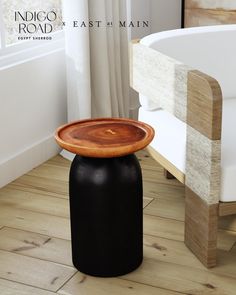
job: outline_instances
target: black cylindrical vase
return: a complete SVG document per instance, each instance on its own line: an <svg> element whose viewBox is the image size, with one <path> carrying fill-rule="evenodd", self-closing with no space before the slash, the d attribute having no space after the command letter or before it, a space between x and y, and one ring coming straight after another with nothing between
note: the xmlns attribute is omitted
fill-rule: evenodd
<svg viewBox="0 0 236 295"><path fill-rule="evenodd" d="M72 246L72 257L74 266L80 271L86 274L103 277L112 277L126 274L134 270L141 264L143 256L143 221L142 198L143 194L141 169L136 156L132 154L127 156L114 158L91 158L75 156L71 166L69 187L70 193L70 203Z"/></svg>

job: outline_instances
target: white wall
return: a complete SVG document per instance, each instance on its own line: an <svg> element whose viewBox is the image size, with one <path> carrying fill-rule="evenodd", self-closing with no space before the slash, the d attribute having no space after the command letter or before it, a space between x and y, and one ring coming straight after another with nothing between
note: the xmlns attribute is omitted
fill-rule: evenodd
<svg viewBox="0 0 236 295"><path fill-rule="evenodd" d="M181 28L181 5L182 1L180 0L150 0L150 6L151 28L151 32L153 33L161 31L174 29Z"/></svg>
<svg viewBox="0 0 236 295"><path fill-rule="evenodd" d="M55 52L0 70L0 187L1 187L57 154L59 150L54 140L53 136L56 128L60 125L66 122L66 115L67 111L66 104L65 54L63 49Z"/></svg>
<svg viewBox="0 0 236 295"><path fill-rule="evenodd" d="M151 0L131 0L131 7L130 20L134 21L132 22L141 21L149 21L149 27L141 28L132 28L131 33L131 39L136 39L141 38L151 33L151 19L150 8Z"/></svg>
<svg viewBox="0 0 236 295"><path fill-rule="evenodd" d="M131 20L135 22L135 21L139 20L143 21L149 20L149 24L150 24L149 28L132 28L131 37L132 39L141 38L149 34L161 31L174 29L181 28L181 17L182 11L181 7L182 3L182 0L131 0Z"/></svg>

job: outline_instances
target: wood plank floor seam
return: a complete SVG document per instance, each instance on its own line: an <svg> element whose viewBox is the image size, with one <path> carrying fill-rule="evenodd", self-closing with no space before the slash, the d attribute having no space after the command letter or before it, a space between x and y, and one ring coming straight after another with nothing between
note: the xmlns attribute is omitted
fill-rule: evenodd
<svg viewBox="0 0 236 295"><path fill-rule="evenodd" d="M174 218L170 218L157 215L146 213L144 213L144 215L153 217L157 217L162 219L171 220L184 224L184 222L180 220ZM145 208L149 206L148 204Z"/></svg>
<svg viewBox="0 0 236 295"><path fill-rule="evenodd" d="M66 200L67 199L63 197L59 197L52 195L49 196L48 194L38 193L40 192L35 192L33 193L40 196L41 195L47 196L58 199L62 199ZM26 192L24 191L31 193L30 191L27 191L27 189L23 189L25 190L18 188L20 187L14 186L15 187L9 186L11 188L16 190ZM67 196L68 196L68 200L69 198L69 196L67 195L62 194L60 195ZM59 193L58 194L59 196Z"/></svg>
<svg viewBox="0 0 236 295"><path fill-rule="evenodd" d="M74 278L72 277L75 277L77 275L78 271L74 273L71 278L70 278L59 288L58 289L57 291L56 289L56 293L58 293L70 280Z"/></svg>
<svg viewBox="0 0 236 295"><path fill-rule="evenodd" d="M57 239L65 241L70 241L70 239L66 239L54 236L49 235L51 236L49 236L45 234L40 234L40 233L38 234L46 236L48 237ZM14 229L16 230L20 230L22 229L17 228L8 226L3 226L0 230L2 230L4 228ZM23 231L31 233L36 233L36 232L23 229L22 230Z"/></svg>
<svg viewBox="0 0 236 295"><path fill-rule="evenodd" d="M0 280L5 281L11 283L15 283L20 286L30 288L35 288L33 289L38 290L44 292L49 292L50 295L56 294L55 292L49 291L45 289L43 289L39 287L36 288L36 287L22 283L16 282L11 280L5 279L0 279ZM14 294L12 293L7 293L7 295L9 294L10 295ZM17 295L19 294L17 293L13 293ZM36 295L34 294L29 294L32 295ZM3 295L5 295L4 293Z"/></svg>
<svg viewBox="0 0 236 295"><path fill-rule="evenodd" d="M140 284L144 285L149 286L154 288L161 289L166 291L170 291L170 289L169 289L158 287L154 285L143 283ZM139 284L141 283L140 282L133 280L128 279L126 278L120 277L121 280L123 280L136 283ZM177 293L181 295L191 295L193 294L182 293L184 292L174 291Z"/></svg>
<svg viewBox="0 0 236 295"><path fill-rule="evenodd" d="M33 187L27 187L15 185L11 185L13 186L10 186L10 188L13 188L23 192L26 192L24 191L31 193L31 190L29 189L34 189L37 191L34 191L35 194L40 195L53 197L61 199L68 199L69 194L65 194L58 192L53 192L48 190L37 192L42 189L41 188ZM61 196L62 197L57 197L54 195L50 195L52 194L56 194ZM68 198L65 198L66 197Z"/></svg>
<svg viewBox="0 0 236 295"><path fill-rule="evenodd" d="M43 289L50 291L55 291L66 281L75 273L75 269L71 267L62 265L57 263L40 260L36 258L26 257L19 254L11 253L6 251L0 250L0 257L1 261L0 270L0 277L4 279L9 279L10 281L14 281L18 283L23 283L30 286Z"/></svg>
<svg viewBox="0 0 236 295"><path fill-rule="evenodd" d="M13 251L5 250L0 248L0 250L8 253L13 253L21 256L33 258L38 260L43 261L50 262L55 264L60 265L67 267L72 267L72 268L74 267L68 264L60 263L55 262L51 260L39 258L37 256L37 258L33 256L28 255L24 255L24 254Z"/></svg>
<svg viewBox="0 0 236 295"><path fill-rule="evenodd" d="M232 246L230 250L229 251L230 253L233 249L233 247L234 249L236 245L236 241Z"/></svg>
<svg viewBox="0 0 236 295"><path fill-rule="evenodd" d="M39 258L38 258L31 256L27 256L23 254L17 252L11 251L0 249L1 252L4 252L12 254L18 255L22 257L27 257L42 261L49 262L56 265L61 265L67 268L68 266L68 268L76 270L72 265L62 264L64 263L59 263L52 261Z"/></svg>
<svg viewBox="0 0 236 295"><path fill-rule="evenodd" d="M146 234L144 232L144 235L143 233L144 237L150 237L164 239L170 241L176 242L179 243L183 243L183 241L171 239L172 238L165 238L167 237L164 238L160 236L156 235Z"/></svg>
<svg viewBox="0 0 236 295"><path fill-rule="evenodd" d="M27 209L23 208L18 208L18 210L26 211L29 212L36 213L49 216L56 217L67 220L69 220L69 217L65 217L60 215L52 214L45 212L35 210L31 210L26 208ZM1 206L1 202L0 200L0 204Z"/></svg>
<svg viewBox="0 0 236 295"><path fill-rule="evenodd" d="M56 294L56 292L53 292L43 288L33 286L29 284L27 284L20 282L15 282L18 284L23 286L32 287L36 289L40 289L39 290L51 292L52 294ZM1 279L9 282L13 282L16 283L14 282L16 281L12 280L6 278L2 279L2 278ZM32 295L34 295L33 293Z"/></svg>
<svg viewBox="0 0 236 295"><path fill-rule="evenodd" d="M15 283L15 282L20 285L31 287L32 287L36 289L38 289L44 291L53 292L51 293L57 294L57 292L48 290L49 289L38 287L38 286L36 287L33 285L20 282L16 282L16 281L4 278L0 278L10 282ZM17 295L17 293L15 294Z"/></svg>
<svg viewBox="0 0 236 295"><path fill-rule="evenodd" d="M135 295L235 295L236 283L236 218L232 216L220 219L219 244L219 266L207 271L184 244L184 186L175 180L165 180L162 168L144 151L139 151L138 156L143 169L144 191L144 262L136 271L125 276L117 278L105 279L87 276L75 270L71 262L70 237L68 205L68 174L70 162L59 156L53 158L15 181L0 192L0 294L4 294L19 295L54 295L75 295L79 294L94 295L108 295L112 294ZM53 208L53 202L58 204L57 208ZM43 245L47 239L51 239L49 243Z"/></svg>
<svg viewBox="0 0 236 295"><path fill-rule="evenodd" d="M143 210L150 205L153 201L153 200L154 199L150 200L150 202L143 207Z"/></svg>
<svg viewBox="0 0 236 295"><path fill-rule="evenodd" d="M188 269L189 273L191 270L198 271L200 271L206 274L207 276L207 273L211 275L216 276L227 279L229 279L235 283L235 288L236 286L236 277L231 276L220 273L214 272L214 268L210 269L201 269L189 266L188 265ZM172 262L168 262L158 261L157 259L156 263L168 264L168 267L175 269L176 265L178 267L180 266L181 268L185 267L184 265L180 265L176 263ZM127 279L128 281L137 282L135 279L129 278L129 275L132 276L132 273L129 274ZM195 293L192 294L187 292L179 291L180 294L193 295L195 295ZM158 286L158 289L159 288L173 291L178 292L177 290L169 289ZM153 287L157 287L156 285L149 284L142 282L142 284L145 284ZM220 293L216 293L218 295L227 295L229 294ZM145 258L146 261L151 261L153 260L149 258ZM202 295L204 294L205 295L205 293L198 293ZM209 289L216 289L210 287ZM206 286L208 288L207 283ZM213 294L215 294L214 293L210 293ZM121 278L123 278L122 276ZM211 285L210 283L209 285ZM208 295L208 293L206 294ZM233 294L235 294L234 292Z"/></svg>
<svg viewBox="0 0 236 295"><path fill-rule="evenodd" d="M163 185L167 187L178 187L178 188L182 186L175 184L171 184L164 182L158 182L159 183L162 185ZM157 182L158 181L156 180L151 181L153 180L147 180L146 177L143 177L143 179L145 182L145 183L149 184L147 183L156 184Z"/></svg>

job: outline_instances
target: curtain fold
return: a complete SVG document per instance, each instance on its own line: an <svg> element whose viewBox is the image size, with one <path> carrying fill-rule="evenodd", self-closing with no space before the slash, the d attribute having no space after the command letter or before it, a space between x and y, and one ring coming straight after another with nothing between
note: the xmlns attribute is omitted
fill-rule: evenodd
<svg viewBox="0 0 236 295"><path fill-rule="evenodd" d="M66 53L67 75L67 96L68 102L67 106L68 112L68 121L72 121L91 117L91 81L90 60L89 29L87 28L78 29L73 27L73 21L78 21L80 24L82 21L89 22L88 0L71 0L69 1L63 1L63 17L66 24L65 29L65 43Z"/></svg>
<svg viewBox="0 0 236 295"><path fill-rule="evenodd" d="M127 13L130 0L64 0L63 7L63 14L66 24L65 28L66 46L68 98L68 121L94 117L129 117L130 99L129 76L128 44L129 28L120 28L119 22L127 21ZM94 22L94 27L79 27L75 28L71 25L74 20L78 21L78 27L84 21L87 26L90 20ZM100 27L97 27L95 21L101 21Z"/></svg>

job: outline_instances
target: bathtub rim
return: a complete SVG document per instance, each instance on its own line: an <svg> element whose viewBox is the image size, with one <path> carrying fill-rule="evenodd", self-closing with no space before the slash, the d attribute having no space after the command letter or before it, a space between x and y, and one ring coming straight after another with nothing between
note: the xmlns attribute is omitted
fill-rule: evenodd
<svg viewBox="0 0 236 295"><path fill-rule="evenodd" d="M150 47L154 45L159 41L161 41L165 39L169 39L175 37L188 36L198 34L213 33L220 32L224 32L235 31L236 33L236 24L229 24L225 25L205 26L200 27L182 28L173 30L169 30L155 33L148 35L141 39L140 40L140 44Z"/></svg>

